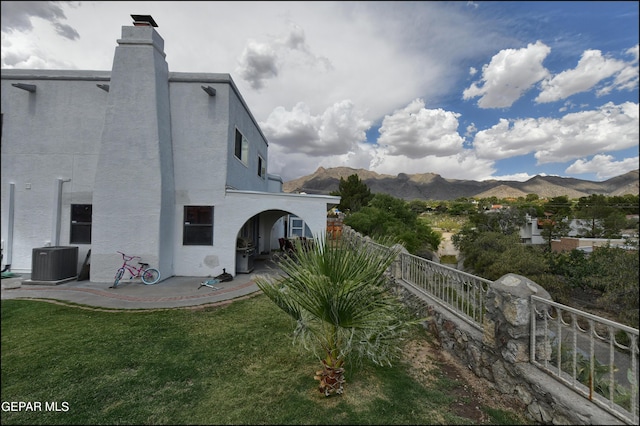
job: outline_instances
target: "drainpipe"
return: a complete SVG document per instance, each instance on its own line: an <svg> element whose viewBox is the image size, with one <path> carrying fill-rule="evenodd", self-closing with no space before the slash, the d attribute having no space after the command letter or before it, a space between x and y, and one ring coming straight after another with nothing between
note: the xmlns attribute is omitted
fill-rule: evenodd
<svg viewBox="0 0 640 426"><path fill-rule="evenodd" d="M51 240L52 246L59 246L60 242L61 215L62 203L62 198L63 182L69 182L71 179L58 178L56 181L56 188L54 204L54 208L52 228L52 238Z"/></svg>
<svg viewBox="0 0 640 426"><path fill-rule="evenodd" d="M15 197L15 183L9 183L9 198L7 231L6 248L6 256L3 252L3 258L5 258L5 266L2 271L4 272L10 269L12 258L13 239L14 223Z"/></svg>

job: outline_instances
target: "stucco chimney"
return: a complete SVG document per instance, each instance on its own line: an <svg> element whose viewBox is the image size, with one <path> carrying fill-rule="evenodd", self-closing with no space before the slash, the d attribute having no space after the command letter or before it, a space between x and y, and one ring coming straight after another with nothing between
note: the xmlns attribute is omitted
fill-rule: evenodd
<svg viewBox="0 0 640 426"><path fill-rule="evenodd" d="M155 29L155 23L150 16L133 15L134 25L122 27L122 38L117 40L106 103L106 109L96 170L93 195L91 281L106 282L113 279L113 270L123 261L118 251L137 256L160 270L163 279L172 275L172 263L174 200L174 190L168 67L163 49L164 41ZM146 23L139 26L136 22Z"/></svg>

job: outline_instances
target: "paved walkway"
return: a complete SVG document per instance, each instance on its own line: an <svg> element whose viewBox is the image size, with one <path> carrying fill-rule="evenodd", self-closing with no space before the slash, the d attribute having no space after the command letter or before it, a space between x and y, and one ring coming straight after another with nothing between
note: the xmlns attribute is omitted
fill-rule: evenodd
<svg viewBox="0 0 640 426"><path fill-rule="evenodd" d="M147 309L161 309L226 304L236 299L249 297L261 291L255 283L256 275L277 274L272 264L265 261L256 261L254 270L248 274L237 274L232 281L214 284L216 288L200 287L200 283L207 279L200 277L173 276L154 285L145 285L139 280L122 280L118 288L108 288L113 283L100 283L74 280L60 283L56 285L31 282L29 274L2 279L1 299L50 299L103 308L132 310Z"/></svg>

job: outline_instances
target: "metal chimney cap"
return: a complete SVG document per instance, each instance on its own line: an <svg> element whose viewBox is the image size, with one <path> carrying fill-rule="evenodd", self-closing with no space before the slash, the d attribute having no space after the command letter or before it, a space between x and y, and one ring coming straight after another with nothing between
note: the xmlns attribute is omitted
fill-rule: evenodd
<svg viewBox="0 0 640 426"><path fill-rule="evenodd" d="M151 15L131 15L134 21L134 25L145 25L154 27L158 27L158 26L154 20Z"/></svg>

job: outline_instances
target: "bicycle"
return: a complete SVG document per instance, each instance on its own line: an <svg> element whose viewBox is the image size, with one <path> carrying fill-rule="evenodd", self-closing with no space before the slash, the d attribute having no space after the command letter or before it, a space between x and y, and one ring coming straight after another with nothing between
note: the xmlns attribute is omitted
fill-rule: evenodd
<svg viewBox="0 0 640 426"><path fill-rule="evenodd" d="M140 278L144 284L149 285L158 283L160 279L160 272L155 268L149 268L149 263L139 262L137 263L141 266L137 267L128 264L128 262L134 259L140 259L140 256L130 256L118 251L123 257L123 264L116 273L114 283L110 288L116 288L123 276L126 269L130 274L129 279Z"/></svg>
<svg viewBox="0 0 640 426"><path fill-rule="evenodd" d="M215 290L220 290L221 288L214 285L215 284L219 283L233 280L233 276L231 274L227 273L226 274L226 269L223 269L223 273L211 279L206 280L200 283L199 289L204 286L211 288Z"/></svg>

